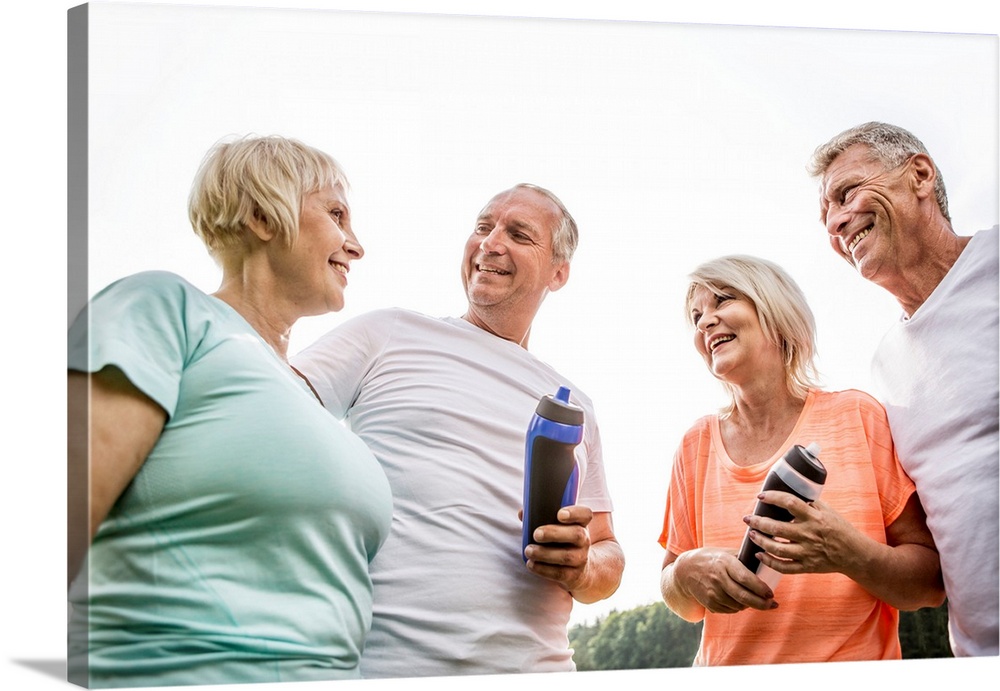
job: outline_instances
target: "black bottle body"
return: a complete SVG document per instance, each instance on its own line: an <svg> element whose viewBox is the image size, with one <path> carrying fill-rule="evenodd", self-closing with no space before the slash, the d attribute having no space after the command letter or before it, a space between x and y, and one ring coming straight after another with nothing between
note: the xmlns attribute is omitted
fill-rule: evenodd
<svg viewBox="0 0 1000 691"><path fill-rule="evenodd" d="M576 503L579 473L574 450L583 438L583 410L569 403L569 390L562 386L555 396L542 396L526 434L523 499L522 558L527 545L533 542L533 533L539 526L558 523L557 515L560 508Z"/></svg>
<svg viewBox="0 0 1000 691"><path fill-rule="evenodd" d="M806 502L813 502L819 497L826 480L827 472L825 467L818 458L819 447L812 444L806 448L796 445L787 451L783 457L771 467L761 487L761 491L773 490L789 493ZM781 574L762 564L756 555L764 550L749 539L749 528L745 535L738 554L739 561L763 580L773 589L780 579ZM792 514L780 507L758 500L753 511L755 515L789 523L793 518Z"/></svg>

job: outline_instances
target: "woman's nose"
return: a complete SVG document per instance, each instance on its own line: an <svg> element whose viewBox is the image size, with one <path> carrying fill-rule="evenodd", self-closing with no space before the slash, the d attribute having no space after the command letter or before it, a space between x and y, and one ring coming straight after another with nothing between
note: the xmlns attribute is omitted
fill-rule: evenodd
<svg viewBox="0 0 1000 691"><path fill-rule="evenodd" d="M353 231L344 231L345 238L344 249L354 260L360 260L364 255L364 249L360 242L357 238Z"/></svg>
<svg viewBox="0 0 1000 691"><path fill-rule="evenodd" d="M706 333L711 328L718 324L717 317L714 311L708 311L710 312L703 313L699 319L697 327L702 333Z"/></svg>

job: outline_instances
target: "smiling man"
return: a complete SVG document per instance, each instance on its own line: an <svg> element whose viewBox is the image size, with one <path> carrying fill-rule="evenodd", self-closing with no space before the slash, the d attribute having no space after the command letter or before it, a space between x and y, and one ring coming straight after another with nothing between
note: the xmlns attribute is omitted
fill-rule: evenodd
<svg viewBox="0 0 1000 691"><path fill-rule="evenodd" d="M998 477L1000 427L998 289L998 227L961 237L953 230L942 176L922 143L909 132L893 125L871 122L847 130L815 150L809 171L820 180L820 213L834 251L855 267L861 276L891 292L904 312L884 337L873 359L873 377L886 409L900 461L917 486L941 560L948 603L951 644L955 656L998 655Z"/></svg>
<svg viewBox="0 0 1000 691"><path fill-rule="evenodd" d="M378 310L344 323L291 361L311 381L329 411L346 422L367 443L384 468L393 491L394 513L390 536L371 566L375 600L372 630L362 660L362 676L377 678L574 670L567 629L573 601L592 602L610 596L619 584L625 560L613 532L599 433L590 399L527 349L532 322L547 294L566 285L577 240L577 226L561 202L546 189L520 184L495 196L481 211L466 244L460 271L468 306L463 317L432 317L402 309ZM585 437L576 450L581 480L577 505L564 510L558 525L542 526L522 558L520 521L525 435L539 398L562 386L571 388L574 402L585 410Z"/></svg>
<svg viewBox="0 0 1000 691"><path fill-rule="evenodd" d="M473 233L466 242L462 278L468 301L468 310L464 316L465 320L495 335L526 347L531 323L547 293L561 288L568 279L575 232L562 226L564 216L560 202L545 191L527 186L519 186L495 196L479 215Z"/></svg>

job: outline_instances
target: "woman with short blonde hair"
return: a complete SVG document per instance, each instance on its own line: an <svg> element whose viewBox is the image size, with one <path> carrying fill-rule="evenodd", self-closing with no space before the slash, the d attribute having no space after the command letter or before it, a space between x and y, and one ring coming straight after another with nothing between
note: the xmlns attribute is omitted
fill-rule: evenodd
<svg viewBox="0 0 1000 691"><path fill-rule="evenodd" d="M359 657L371 624L373 587L367 567L389 532L392 496L380 466L361 439L331 419L309 382L287 362L290 329L299 318L342 309L350 266L364 255L353 229L344 173L331 156L290 138L249 136L219 143L206 154L189 196L191 224L223 271L218 290L208 295L174 273L149 271L122 278L96 294L70 330L69 371L71 498L87 515L70 535L70 681L92 688L359 678Z"/></svg>

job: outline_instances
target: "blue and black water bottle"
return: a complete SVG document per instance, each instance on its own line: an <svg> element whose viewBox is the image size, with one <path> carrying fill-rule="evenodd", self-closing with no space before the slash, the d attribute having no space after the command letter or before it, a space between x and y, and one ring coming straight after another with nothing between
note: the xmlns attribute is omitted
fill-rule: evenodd
<svg viewBox="0 0 1000 691"><path fill-rule="evenodd" d="M539 526L558 523L557 514L562 507L574 504L577 496L579 472L574 453L575 448L583 439L584 410L569 402L570 390L566 387L560 387L554 396L546 395L540 399L528 428L526 436L523 503L522 557L527 546L533 542L533 533Z"/></svg>

